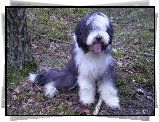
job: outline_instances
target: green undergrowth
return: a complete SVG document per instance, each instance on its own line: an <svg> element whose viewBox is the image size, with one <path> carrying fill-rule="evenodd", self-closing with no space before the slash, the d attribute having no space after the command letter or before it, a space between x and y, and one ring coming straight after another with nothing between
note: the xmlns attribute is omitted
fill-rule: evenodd
<svg viewBox="0 0 159 122"><path fill-rule="evenodd" d="M7 67L7 82L10 83L20 83L18 82L22 81L26 80L26 78L29 74L29 72L36 72L36 71L38 67L38 63L34 60L30 61L29 61L24 64L22 64L24 65L18 68L12 67Z"/></svg>
<svg viewBox="0 0 159 122"><path fill-rule="evenodd" d="M112 53L115 58L121 58L122 57L122 53L116 50L113 50Z"/></svg>

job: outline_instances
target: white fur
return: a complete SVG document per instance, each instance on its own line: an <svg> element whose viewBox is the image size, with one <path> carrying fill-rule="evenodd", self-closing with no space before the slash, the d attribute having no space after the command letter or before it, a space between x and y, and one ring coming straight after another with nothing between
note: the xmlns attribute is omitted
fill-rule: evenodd
<svg viewBox="0 0 159 122"><path fill-rule="evenodd" d="M93 43L95 41L95 37L98 35L102 36L102 40L100 40L106 44L108 44L109 40L109 36L108 33L107 33L104 31L92 31L89 35L87 39L87 43L86 41L87 45L92 45L92 41Z"/></svg>
<svg viewBox="0 0 159 122"><path fill-rule="evenodd" d="M27 79L31 81L29 82L35 82L35 79L37 75L35 74L33 74L29 73L29 78Z"/></svg>
<svg viewBox="0 0 159 122"><path fill-rule="evenodd" d="M81 48L78 47L77 42L75 45L75 50L76 54L75 56L76 66L78 66L78 69L79 75L86 77L88 78L86 79L94 80L98 79L100 76L104 74L109 63L111 63L113 59L111 55L106 55L104 51L101 52L97 54L92 52L84 53Z"/></svg>
<svg viewBox="0 0 159 122"><path fill-rule="evenodd" d="M90 105L92 103L94 103L95 91L95 82L92 81L87 77L80 74L78 78L78 81L77 81L80 87L79 90L80 101L85 105L89 104Z"/></svg>
<svg viewBox="0 0 159 122"><path fill-rule="evenodd" d="M105 31L107 28L105 27L109 26L109 20L107 16L101 13L102 15L102 16L97 14L93 15L90 17L88 19L86 23L86 25L90 24L91 23L93 28L91 29L94 30L101 30Z"/></svg>
<svg viewBox="0 0 159 122"><path fill-rule="evenodd" d="M100 79L100 77L105 73L107 65L114 59L110 56L112 55L106 55L104 51L103 51L98 54L91 52L89 52L85 54L82 50L82 49L78 47L77 42L75 45L75 51L76 53L75 58L76 66L78 66L78 72L79 74L77 82L78 82L80 89L79 91L80 101L84 103L82 104L90 104L94 102L95 90L95 82Z"/></svg>
<svg viewBox="0 0 159 122"><path fill-rule="evenodd" d="M111 82L107 80L107 82L100 82L98 86L99 87L98 92L100 93L100 97L106 104L107 105L111 107L112 108L119 108L120 107L119 103L119 99L117 95L117 90L116 90ZM105 80L107 79L102 79Z"/></svg>
<svg viewBox="0 0 159 122"><path fill-rule="evenodd" d="M55 88L53 83L49 83L44 86L44 90L45 96L48 96L49 98L53 98L58 92L56 88Z"/></svg>

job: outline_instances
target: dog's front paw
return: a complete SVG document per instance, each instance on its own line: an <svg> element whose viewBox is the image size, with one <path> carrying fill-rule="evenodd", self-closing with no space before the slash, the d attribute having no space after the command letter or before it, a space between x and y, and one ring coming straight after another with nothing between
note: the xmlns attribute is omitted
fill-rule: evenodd
<svg viewBox="0 0 159 122"><path fill-rule="evenodd" d="M86 96L81 98L80 97L80 101L81 101L83 105L88 106L90 106L93 102L94 104L94 99L92 99L92 98L87 96L86 98Z"/></svg>
<svg viewBox="0 0 159 122"><path fill-rule="evenodd" d="M82 103L82 104L87 106L88 105L92 105L90 104L94 103L94 96L95 96L93 91L92 91L88 89L82 89L84 90L80 90L79 97L80 95L80 100Z"/></svg>
<svg viewBox="0 0 159 122"><path fill-rule="evenodd" d="M113 109L120 109L119 100L120 99L116 96L113 96L109 97L109 98L104 100L104 102L105 102L107 106L111 107Z"/></svg>

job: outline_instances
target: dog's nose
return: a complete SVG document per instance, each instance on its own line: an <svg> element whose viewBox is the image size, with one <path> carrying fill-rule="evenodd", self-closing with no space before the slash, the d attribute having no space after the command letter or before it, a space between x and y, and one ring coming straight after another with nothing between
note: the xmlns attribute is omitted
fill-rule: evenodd
<svg viewBox="0 0 159 122"><path fill-rule="evenodd" d="M102 38L102 36L98 35L96 37L97 42L98 40L99 42Z"/></svg>

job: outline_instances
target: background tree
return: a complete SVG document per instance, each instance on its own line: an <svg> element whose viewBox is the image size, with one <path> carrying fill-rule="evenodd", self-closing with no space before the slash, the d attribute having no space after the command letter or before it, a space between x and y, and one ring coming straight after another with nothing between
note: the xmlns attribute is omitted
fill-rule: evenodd
<svg viewBox="0 0 159 122"><path fill-rule="evenodd" d="M31 47L31 42L28 35L27 28L27 22L26 18L27 18L25 10L25 8L7 8L7 80L11 81L15 81L20 79L21 76L26 76L28 74L29 70L32 71L30 70L36 69L37 65L34 59ZM20 76L18 76L19 74Z"/></svg>

